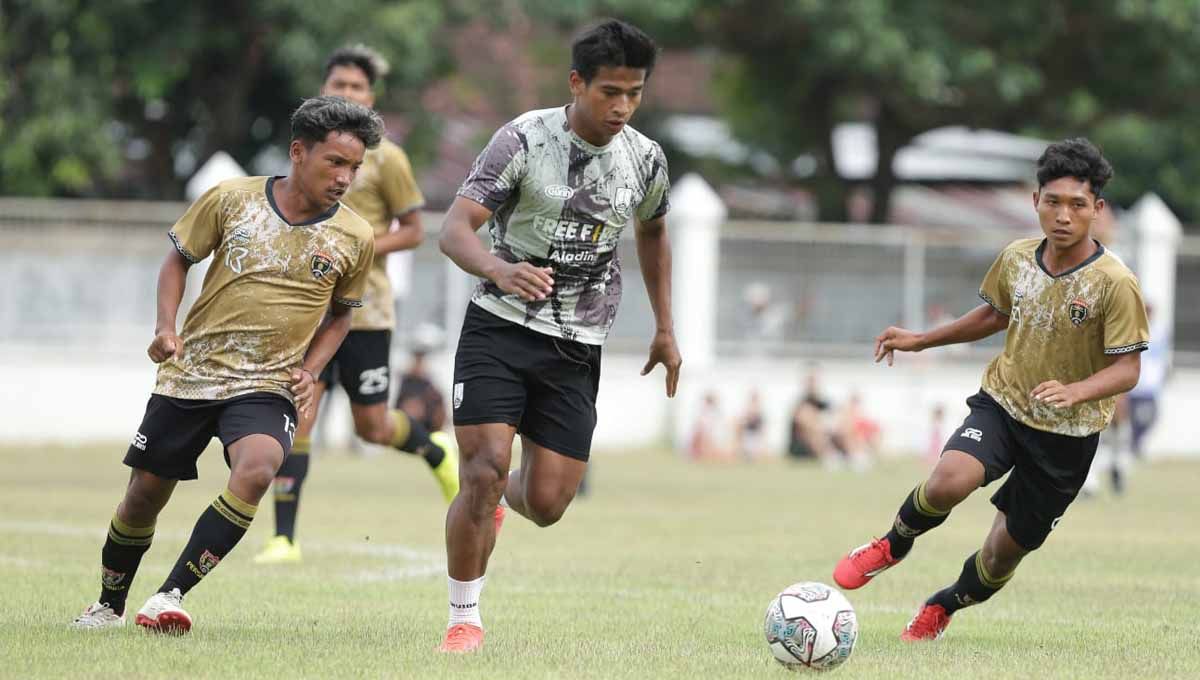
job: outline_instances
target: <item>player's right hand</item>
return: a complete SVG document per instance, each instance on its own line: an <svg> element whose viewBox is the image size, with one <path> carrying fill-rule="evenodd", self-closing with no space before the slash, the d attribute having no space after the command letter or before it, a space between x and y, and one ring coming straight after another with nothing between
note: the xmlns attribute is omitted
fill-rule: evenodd
<svg viewBox="0 0 1200 680"><path fill-rule="evenodd" d="M920 335L906 329L892 326L886 329L876 338L875 347L875 362L877 363L886 357L888 365L892 367L894 360L894 350L917 352L924 348L920 345Z"/></svg>
<svg viewBox="0 0 1200 680"><path fill-rule="evenodd" d="M154 363L160 363L173 356L177 358L181 356L184 344L181 338L173 332L166 331L157 334L148 348L147 352L149 356Z"/></svg>
<svg viewBox="0 0 1200 680"><path fill-rule="evenodd" d="M544 300L551 294L554 283L551 267L536 267L526 261L515 263L506 263L492 280L504 293L513 294L528 302Z"/></svg>

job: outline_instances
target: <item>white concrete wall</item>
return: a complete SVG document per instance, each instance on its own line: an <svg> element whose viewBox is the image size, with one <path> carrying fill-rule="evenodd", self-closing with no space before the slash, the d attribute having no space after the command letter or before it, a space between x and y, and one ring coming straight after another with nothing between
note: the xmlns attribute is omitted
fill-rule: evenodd
<svg viewBox="0 0 1200 680"><path fill-rule="evenodd" d="M117 353L97 354L29 346L0 346L0 444L67 443L128 440L137 428L154 382L154 367L138 347ZM724 416L730 420L741 410L752 387L760 389L767 414L767 433L772 446L781 450L786 439L787 415L798 395L809 364L808 360L720 359L704 372L689 372L686 365L676 401L666 400L661 366L651 376L638 376L644 356L608 354L604 359L596 447L598 451L663 445L686 432L695 405L707 389L717 391ZM978 389L983 363L940 360L933 353L900 357L895 368L872 364L867 356L860 360L821 360L821 378L828 396L839 402L855 389L863 395L865 409L882 424L886 451L914 453L923 451L929 439L930 412L935 403L945 404L947 427L957 426L966 412L964 399ZM1166 387L1159 426L1151 433L1147 446L1152 455L1200 457L1189 422L1200 409L1200 369L1179 370ZM327 425L338 440L350 432L344 397L331 412L334 417ZM436 361L434 366L449 366L448 361Z"/></svg>

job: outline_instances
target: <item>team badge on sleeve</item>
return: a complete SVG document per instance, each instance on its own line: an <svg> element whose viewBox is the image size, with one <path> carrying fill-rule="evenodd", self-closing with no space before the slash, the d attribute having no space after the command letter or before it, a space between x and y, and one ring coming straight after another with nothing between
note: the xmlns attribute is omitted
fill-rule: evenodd
<svg viewBox="0 0 1200 680"><path fill-rule="evenodd" d="M1069 313L1071 322L1076 326L1082 325L1087 318L1088 314L1088 307L1085 301L1080 298L1076 298L1069 304Z"/></svg>
<svg viewBox="0 0 1200 680"><path fill-rule="evenodd" d="M312 256L310 265L312 274L315 278L320 279L329 273L332 268L332 260L329 256L319 251Z"/></svg>

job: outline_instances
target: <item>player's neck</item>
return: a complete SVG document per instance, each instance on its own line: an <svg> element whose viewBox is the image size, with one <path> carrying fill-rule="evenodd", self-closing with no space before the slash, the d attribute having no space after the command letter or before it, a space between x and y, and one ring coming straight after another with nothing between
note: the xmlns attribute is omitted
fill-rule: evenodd
<svg viewBox="0 0 1200 680"><path fill-rule="evenodd" d="M569 125L572 131L584 141L596 147L606 147L616 135L606 135L600 132L588 129L579 113L579 107L573 103L567 106L567 116Z"/></svg>
<svg viewBox="0 0 1200 680"><path fill-rule="evenodd" d="M272 189L274 202L282 217L291 224L303 224L328 211L331 206L317 204L304 195L289 177L283 177L273 182Z"/></svg>
<svg viewBox="0 0 1200 680"><path fill-rule="evenodd" d="M1068 248L1059 250L1048 238L1046 242L1046 246L1042 254L1043 267L1051 274L1056 276L1064 272L1077 267L1097 252L1098 246L1089 234L1083 239Z"/></svg>

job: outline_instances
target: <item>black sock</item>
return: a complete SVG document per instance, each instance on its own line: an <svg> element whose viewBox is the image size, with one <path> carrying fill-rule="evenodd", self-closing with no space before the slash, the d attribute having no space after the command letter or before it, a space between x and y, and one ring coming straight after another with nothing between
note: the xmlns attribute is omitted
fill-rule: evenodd
<svg viewBox="0 0 1200 680"><path fill-rule="evenodd" d="M417 454L423 457L431 468L437 468L445 458L445 451L437 444L430 439L430 433L418 422L410 418L407 414L400 410L392 410L391 415L395 424L391 445L400 451Z"/></svg>
<svg viewBox="0 0 1200 680"><path fill-rule="evenodd" d="M215 567L239 541L248 529L258 507L237 498L227 487L201 515L194 528L188 543L168 577L157 592L167 592L176 587L185 594Z"/></svg>
<svg viewBox="0 0 1200 680"><path fill-rule="evenodd" d="M273 490L275 514L276 535L286 536L289 540L294 542L296 521L300 496L309 466L311 441L309 437L296 437L291 452L284 460L274 481Z"/></svg>
<svg viewBox="0 0 1200 680"><path fill-rule="evenodd" d="M932 508L925 496L925 482L923 482L910 493L901 506L892 527L886 534L893 558L898 559L905 557L912 547L916 537L942 524L947 519L950 510L943 511Z"/></svg>
<svg viewBox="0 0 1200 680"><path fill-rule="evenodd" d="M98 601L108 605L119 615L124 613L129 587L133 580L143 555L150 547L154 531L154 525L147 527L133 527L124 523L114 514L110 524L107 537L102 550L102 587Z"/></svg>
<svg viewBox="0 0 1200 680"><path fill-rule="evenodd" d="M948 587L935 593L926 603L942 605L949 615L962 608L986 601L1011 579L1015 571L999 577L989 574L984 567L980 552L975 552L964 562L963 569L957 581Z"/></svg>

